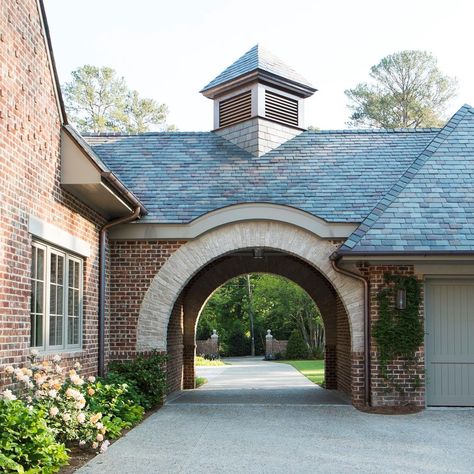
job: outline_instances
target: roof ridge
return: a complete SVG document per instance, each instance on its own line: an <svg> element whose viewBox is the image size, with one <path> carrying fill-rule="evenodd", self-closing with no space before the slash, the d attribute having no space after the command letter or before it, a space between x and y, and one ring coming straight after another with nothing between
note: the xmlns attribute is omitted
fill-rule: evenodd
<svg viewBox="0 0 474 474"><path fill-rule="evenodd" d="M382 134L387 133L425 133L440 132L442 129L442 127L428 127L424 128L392 128L388 129L384 128L350 129L336 129L314 130L305 130L305 133L324 134L365 134L378 133Z"/></svg>
<svg viewBox="0 0 474 474"><path fill-rule="evenodd" d="M153 132L134 133L118 132L81 133L81 137L139 137L148 136L179 135L190 135L207 134L211 134L211 131L157 131Z"/></svg>
<svg viewBox="0 0 474 474"><path fill-rule="evenodd" d="M372 210L352 234L347 239L341 247L336 253L340 250L352 250L361 240L364 236L373 226L383 214L386 209L392 204L399 195L413 179L419 171L450 135L468 112L472 112L470 106L465 104L457 111L439 132L416 158L401 176L383 196L377 203Z"/></svg>

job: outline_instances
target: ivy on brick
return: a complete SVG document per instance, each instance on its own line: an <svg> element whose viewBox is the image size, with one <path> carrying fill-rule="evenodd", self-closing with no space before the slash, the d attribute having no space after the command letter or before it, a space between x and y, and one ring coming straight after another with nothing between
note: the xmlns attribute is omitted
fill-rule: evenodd
<svg viewBox="0 0 474 474"><path fill-rule="evenodd" d="M373 333L378 349L381 374L386 379L393 382L394 388L399 388L394 377L389 376L388 367L394 360L402 359L405 371L417 363L416 353L423 342L424 334L423 324L419 314L421 292L420 283L415 277L386 274L384 276L385 285L379 292L377 296L379 305L379 319L374 323ZM406 309L395 309L395 299L398 289L404 289L406 293ZM413 380L413 388L417 387L417 380Z"/></svg>

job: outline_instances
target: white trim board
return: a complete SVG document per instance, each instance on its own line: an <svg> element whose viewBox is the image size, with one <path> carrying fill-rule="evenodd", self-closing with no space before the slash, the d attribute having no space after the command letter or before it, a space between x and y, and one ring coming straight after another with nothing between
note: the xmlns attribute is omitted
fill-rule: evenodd
<svg viewBox="0 0 474 474"><path fill-rule="evenodd" d="M335 239L347 238L357 228L357 224L351 223L331 223L304 211L286 206L263 203L245 203L226 207L208 213L186 224L164 224L141 221L134 223L117 226L111 229L109 235L112 240L125 240L129 239L146 240L186 240L193 239L211 230L231 223L247 221L276 221L291 224L307 230L322 238Z"/></svg>
<svg viewBox="0 0 474 474"><path fill-rule="evenodd" d="M34 236L44 241L48 242L61 248L72 252L87 258L91 253L91 249L89 243L54 225L40 219L35 216L29 215L28 230Z"/></svg>

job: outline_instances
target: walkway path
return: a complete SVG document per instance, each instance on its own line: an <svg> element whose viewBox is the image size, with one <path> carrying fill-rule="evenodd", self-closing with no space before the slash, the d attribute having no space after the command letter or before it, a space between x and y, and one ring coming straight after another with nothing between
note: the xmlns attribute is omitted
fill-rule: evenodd
<svg viewBox="0 0 474 474"><path fill-rule="evenodd" d="M347 405L338 395L327 392L313 385L290 366L247 358L233 360L233 365L214 368L200 368L199 373L209 379L209 383L197 390L182 392L172 397L165 406L124 437L112 445L106 454L98 456L80 470L82 474L155 473L159 474L222 473L395 473L472 473L474 469L474 452L471 445L474 435L474 410L428 410L416 415L386 416L364 414Z"/></svg>

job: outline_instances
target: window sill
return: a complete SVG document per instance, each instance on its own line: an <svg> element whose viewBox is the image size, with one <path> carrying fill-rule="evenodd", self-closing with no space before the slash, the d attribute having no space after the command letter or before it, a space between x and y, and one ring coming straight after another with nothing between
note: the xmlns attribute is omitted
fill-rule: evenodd
<svg viewBox="0 0 474 474"><path fill-rule="evenodd" d="M59 351L61 350L53 351L38 351L38 356L37 354L36 359L40 361L47 360L53 360L55 355L59 355L62 360L69 359L78 358L82 357L86 355L86 351L81 348L74 349Z"/></svg>

